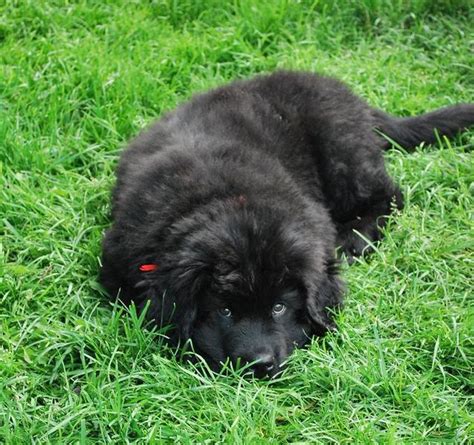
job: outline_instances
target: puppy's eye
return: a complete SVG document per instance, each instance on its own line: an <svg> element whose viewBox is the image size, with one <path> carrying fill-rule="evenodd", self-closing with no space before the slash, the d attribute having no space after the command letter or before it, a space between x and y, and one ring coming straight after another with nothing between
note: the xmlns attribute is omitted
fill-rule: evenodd
<svg viewBox="0 0 474 445"><path fill-rule="evenodd" d="M286 307L284 304L278 303L274 305L272 309L272 315L275 316L280 316L286 311Z"/></svg>
<svg viewBox="0 0 474 445"><path fill-rule="evenodd" d="M222 308L224 309L219 309L218 311L220 315L226 318L228 318L232 316L232 314L231 310L227 308Z"/></svg>

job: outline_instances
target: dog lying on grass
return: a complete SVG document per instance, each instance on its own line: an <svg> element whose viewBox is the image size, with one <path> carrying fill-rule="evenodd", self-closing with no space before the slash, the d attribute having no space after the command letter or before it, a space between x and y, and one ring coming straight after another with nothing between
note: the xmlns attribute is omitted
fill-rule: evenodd
<svg viewBox="0 0 474 445"><path fill-rule="evenodd" d="M231 84L197 96L168 114L133 141L123 154L117 172L117 184L113 193L112 227L107 231L103 244L101 281L111 296L142 309L149 303L147 315L160 325L171 324L170 342L176 346L191 339L195 350L216 370L227 360L235 364L247 364L257 377L276 375L293 349L304 345L312 338L335 328L333 313L342 303L343 285L337 269L336 247L350 260L369 250L372 243L378 241L387 216L394 208L401 209L403 202L400 190L386 172L383 155L391 140L408 149L422 142L433 143L437 134L451 136L474 123L474 104L455 105L416 117L396 118L369 106L337 80L312 74L282 71Z"/></svg>

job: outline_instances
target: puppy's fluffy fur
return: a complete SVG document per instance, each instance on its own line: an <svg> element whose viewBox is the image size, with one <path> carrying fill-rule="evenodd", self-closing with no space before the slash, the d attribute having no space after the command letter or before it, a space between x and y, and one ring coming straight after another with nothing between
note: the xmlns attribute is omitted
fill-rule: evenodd
<svg viewBox="0 0 474 445"><path fill-rule="evenodd" d="M457 105L413 118L399 119L370 107L336 80L307 73L277 72L245 81L239 81L197 96L167 115L132 142L121 158L113 198L113 224L104 238L101 281L111 295L141 308L150 300L148 315L160 324L171 324L170 341L176 344L192 338L195 349L215 368L228 359L234 362L252 363L256 375L274 375L294 348L335 327L332 314L341 304L343 287L336 266L336 246L340 247L349 259L364 252L368 241L378 241L385 217L394 206L402 208L401 192L387 174L382 151L390 146L383 134L407 148L435 140L435 131L450 136L474 122L474 105ZM140 271L142 264L158 265L155 271Z"/></svg>

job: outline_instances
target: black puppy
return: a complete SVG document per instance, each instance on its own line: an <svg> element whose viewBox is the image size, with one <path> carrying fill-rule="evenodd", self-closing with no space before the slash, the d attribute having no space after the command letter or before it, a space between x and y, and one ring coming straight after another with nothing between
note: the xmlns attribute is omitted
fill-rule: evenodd
<svg viewBox="0 0 474 445"><path fill-rule="evenodd" d="M341 304L343 287L336 266L336 246L350 259L368 248L366 240L375 241L380 238L380 228L393 207L402 208L401 192L386 173L382 151L391 145L382 133L406 148L435 140L435 129L441 134L449 136L474 123L474 104L452 106L414 118L396 118L370 107L336 80L306 73L278 72L247 81L239 81L195 97L164 117L130 144L122 156L117 174L118 180L113 195L113 224L104 238L101 281L111 295L141 308L150 300L148 315L161 325L172 324L170 340L175 344L191 339L196 350L216 369L229 358L234 363L251 363L256 376L275 375L292 350L307 343L311 337L333 329L332 311Z"/></svg>

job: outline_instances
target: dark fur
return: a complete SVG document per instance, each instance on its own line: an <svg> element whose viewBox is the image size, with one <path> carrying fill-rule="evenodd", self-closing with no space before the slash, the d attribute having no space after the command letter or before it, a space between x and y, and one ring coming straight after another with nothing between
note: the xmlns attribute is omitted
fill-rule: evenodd
<svg viewBox="0 0 474 445"><path fill-rule="evenodd" d="M336 80L306 73L278 72L246 81L239 81L197 96L167 115L132 142L121 158L113 198L113 224L104 237L101 281L111 295L141 308L150 300L149 314L159 325L172 323L170 338L174 344L192 339L195 348L215 369L228 358L235 362L255 362L256 375L275 374L295 346L302 346L313 336L335 328L331 312L341 305L343 288L336 266L336 245L349 257L360 254L368 245L354 230L373 242L380 238L380 228L393 206L402 207L401 192L386 173L382 151L390 145L380 132L407 148L436 139L434 129L449 136L474 123L474 105L457 105L413 118L395 118L370 107ZM153 272L139 272L142 263L158 263L159 269ZM272 315L272 307L278 303L286 304L287 310L283 315ZM232 317L223 316L222 308L231 308Z"/></svg>

